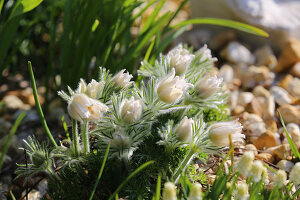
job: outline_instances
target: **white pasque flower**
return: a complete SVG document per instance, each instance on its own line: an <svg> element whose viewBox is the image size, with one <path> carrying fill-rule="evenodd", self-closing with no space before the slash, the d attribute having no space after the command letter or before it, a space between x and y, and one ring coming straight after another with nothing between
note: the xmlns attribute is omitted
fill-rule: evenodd
<svg viewBox="0 0 300 200"><path fill-rule="evenodd" d="M202 200L202 188L201 184L197 183L194 183L192 186L188 199L189 200Z"/></svg>
<svg viewBox="0 0 300 200"><path fill-rule="evenodd" d="M255 182L259 182L262 178L262 174L264 170L264 167L261 161L257 160L256 160L252 163L251 168L248 174L249 177L252 177L252 180Z"/></svg>
<svg viewBox="0 0 300 200"><path fill-rule="evenodd" d="M300 183L300 174L299 176L300 172L300 162L297 162L294 166L290 172L289 179L291 181L296 185L299 185Z"/></svg>
<svg viewBox="0 0 300 200"><path fill-rule="evenodd" d="M170 61L170 65L175 68L176 74L180 75L185 73L187 69L191 63L195 56L192 54L180 44L181 45L179 45L169 52L167 56L169 57Z"/></svg>
<svg viewBox="0 0 300 200"><path fill-rule="evenodd" d="M242 141L244 137L245 139L245 135L241 133L243 128L241 124L236 120L233 121L223 122L217 122L213 124L209 127L209 136L211 141L216 145L221 147L222 146L228 146L229 144L229 134L231 134L231 138L233 142Z"/></svg>
<svg viewBox="0 0 300 200"><path fill-rule="evenodd" d="M83 79L80 79L79 85L76 91L78 92L76 93L81 93L85 94L90 97L96 99L100 91L101 87L103 84L102 80L101 82L97 82L96 80L92 79L92 81L87 85Z"/></svg>
<svg viewBox="0 0 300 200"><path fill-rule="evenodd" d="M97 100L91 98L84 94L75 94L72 98L68 105L68 112L71 117L76 120L81 122L84 121L90 121L99 120L104 112L108 111L108 107L104 104Z"/></svg>
<svg viewBox="0 0 300 200"><path fill-rule="evenodd" d="M175 76L175 70L176 69L172 68L171 72L161 81L157 89L157 92L160 99L166 103L170 104L175 102L181 98L185 89L188 85L186 82L184 77Z"/></svg>
<svg viewBox="0 0 300 200"><path fill-rule="evenodd" d="M211 61L209 62L213 62L217 61L217 58L213 57L212 58L211 50L207 48L207 47L206 43L202 48L199 49L197 53L202 56L200 60L200 62L202 62L208 59L209 60Z"/></svg>
<svg viewBox="0 0 300 200"><path fill-rule="evenodd" d="M279 169L275 175L273 184L276 186L278 186L280 188L284 186L287 180L287 175L285 171L280 169Z"/></svg>
<svg viewBox="0 0 300 200"><path fill-rule="evenodd" d="M236 187L234 199L237 200L247 200L249 196L248 191L248 185L245 183L241 183L236 186Z"/></svg>
<svg viewBox="0 0 300 200"><path fill-rule="evenodd" d="M248 151L244 153L244 154L239 160L236 167L239 173L244 176L246 177L247 176L249 171L250 171L254 158L254 153L252 151Z"/></svg>
<svg viewBox="0 0 300 200"><path fill-rule="evenodd" d="M128 123L132 123L136 121L141 118L142 112L142 103L141 99L135 100L134 97L132 97L128 100L127 98L125 101L121 109L121 116L124 122Z"/></svg>
<svg viewBox="0 0 300 200"><path fill-rule="evenodd" d="M113 78L113 80L116 86L119 86L124 88L129 86L134 82L130 81L133 77L133 76L128 73L129 72L125 73L124 74L125 70L126 69L122 69L121 71L116 74Z"/></svg>
<svg viewBox="0 0 300 200"><path fill-rule="evenodd" d="M193 126L194 120L192 119L188 119L186 115L181 121L177 127L175 131L177 138L181 141L190 141L192 138L193 130Z"/></svg>
<svg viewBox="0 0 300 200"><path fill-rule="evenodd" d="M221 83L223 82L223 78L218 78L216 75L212 76L207 75L198 82L195 89L198 96L204 99L208 98L215 94L220 88L221 90Z"/></svg>
<svg viewBox="0 0 300 200"><path fill-rule="evenodd" d="M176 191L176 185L175 187L174 183L170 182L166 182L164 185L163 192L163 200L177 200Z"/></svg>

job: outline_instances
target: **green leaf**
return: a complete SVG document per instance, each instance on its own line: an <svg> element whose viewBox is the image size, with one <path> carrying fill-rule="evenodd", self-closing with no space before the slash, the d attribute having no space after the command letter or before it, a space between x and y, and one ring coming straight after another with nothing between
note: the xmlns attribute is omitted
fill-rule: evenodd
<svg viewBox="0 0 300 200"><path fill-rule="evenodd" d="M110 147L110 143L108 143L105 154L100 170L95 184L93 190L89 199L90 200L92 200L95 192L97 188L99 182L103 172L105 164L106 164L106 160L107 160Z"/></svg>
<svg viewBox="0 0 300 200"><path fill-rule="evenodd" d="M266 37L270 36L266 32L260 29L253 26L249 25L239 22L231 20L215 18L198 18L194 19L190 19L177 24L173 26L173 28L177 28L188 25L193 24L206 24L223 26L233 28L242 31L247 32L253 34L262 36Z"/></svg>
<svg viewBox="0 0 300 200"><path fill-rule="evenodd" d="M282 117L280 112L278 112L280 117L280 121L283 127L287 137L289 144L294 155L298 160L299 162L300 160L300 154L297 148L291 138L288 132Z"/></svg>
<svg viewBox="0 0 300 200"><path fill-rule="evenodd" d="M3 7L4 1L5 0L0 0L0 15Z"/></svg>
<svg viewBox="0 0 300 200"><path fill-rule="evenodd" d="M13 9L10 15L9 20L19 15L23 14L32 10L38 6L43 0L18 0Z"/></svg>
<svg viewBox="0 0 300 200"><path fill-rule="evenodd" d="M4 160L6 153L9 147L12 140L13 136L15 133L18 127L22 120L26 115L27 114L23 112L23 113L20 114L16 120L11 130L10 131L8 136L4 144L3 148L1 152L0 159L0 170L1 170Z"/></svg>
<svg viewBox="0 0 300 200"><path fill-rule="evenodd" d="M110 197L109 200L112 200L118 193L129 180L135 176L144 169L150 165L154 163L154 161L149 161L145 163L139 167L126 178L118 187L115 191Z"/></svg>

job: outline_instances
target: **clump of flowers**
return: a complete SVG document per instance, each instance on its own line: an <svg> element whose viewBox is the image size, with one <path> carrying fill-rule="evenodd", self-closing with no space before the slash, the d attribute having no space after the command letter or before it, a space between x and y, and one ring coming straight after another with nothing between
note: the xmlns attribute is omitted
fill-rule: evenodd
<svg viewBox="0 0 300 200"><path fill-rule="evenodd" d="M134 191L141 196L148 192L158 174L163 174L162 179L178 182L182 174L198 152L209 153L229 145L229 133L233 142L240 141L244 138L242 127L238 121L216 122L204 122L203 111L209 108L219 109L217 108L226 102L226 96L221 89L222 79L208 75L213 66L214 60L206 46L194 53L180 44L166 56L162 55L153 65L144 61L138 72L140 82L132 81L133 76L123 70L114 75L104 68L100 68L100 81L93 80L88 84L81 79L76 90L68 88L68 92L61 91L57 92L67 103L67 109L72 121L72 137L66 139L68 145L61 143L58 147L47 150L48 158L53 167L43 168L23 168L19 170L20 176L52 169L51 175L56 182L50 192L54 199L67 192L81 184L85 185L85 176L95 182L95 175L98 171L107 147L110 146L107 162L103 176L103 182L96 194L104 198L103 192L110 193L118 186L113 183L121 183L125 177L139 166L148 161L154 160L155 164L149 167L145 173L129 183L126 189L121 195L133 194L127 191ZM82 191L78 198L87 199L85 192L90 192L92 186L86 186L86 190ZM200 188L196 185L191 194L200 194ZM173 190L170 185L166 184L166 193L171 194ZM57 166L59 171L54 171Z"/></svg>

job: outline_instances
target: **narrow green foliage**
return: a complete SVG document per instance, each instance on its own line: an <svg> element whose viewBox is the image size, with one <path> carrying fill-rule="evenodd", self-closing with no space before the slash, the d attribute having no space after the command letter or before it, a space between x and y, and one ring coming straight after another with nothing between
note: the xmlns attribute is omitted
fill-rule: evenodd
<svg viewBox="0 0 300 200"><path fill-rule="evenodd" d="M96 190L101 177L104 169L105 163L106 165L106 159L107 161L110 146L110 142L107 146L107 147L104 157L101 167L101 168L98 175L97 179L92 192L90 197L89 200L92 200Z"/></svg>
<svg viewBox="0 0 300 200"><path fill-rule="evenodd" d="M9 20L10 20L15 17L19 15L23 14L32 10L39 5L39 4L43 2L43 0L18 0L14 6L14 7L10 15Z"/></svg>
<svg viewBox="0 0 300 200"><path fill-rule="evenodd" d="M49 129L44 116L41 106L39 102L37 91L35 80L34 73L33 75L32 65L30 61L29 60L28 65L29 73L31 81L33 92L35 102L37 111L39 115L40 119L48 137L50 140L53 146L57 147L57 145Z"/></svg>
<svg viewBox="0 0 300 200"><path fill-rule="evenodd" d="M118 187L110 197L109 200L112 200L124 186L128 181L138 174L143 170L150 165L154 164L154 161L149 161L145 163L139 167L126 178Z"/></svg>
<svg viewBox="0 0 300 200"><path fill-rule="evenodd" d="M159 200L160 198L161 184L161 174L158 175L158 176L156 188L156 192L155 196L156 196L155 200Z"/></svg>
<svg viewBox="0 0 300 200"><path fill-rule="evenodd" d="M19 125L23 119L26 115L27 114L23 112L23 113L20 114L17 118L14 124L9 133L7 138L1 151L0 158L0 172L2 167L5 157L5 156L10 145L13 137L15 133L16 132Z"/></svg>
<svg viewBox="0 0 300 200"><path fill-rule="evenodd" d="M173 28L177 28L188 25L193 24L206 24L223 26L232 28L260 36L266 37L270 36L266 32L258 28L243 23L225 19L213 18L199 18L195 19L190 19L183 22L177 24L173 26Z"/></svg>
<svg viewBox="0 0 300 200"><path fill-rule="evenodd" d="M16 200L16 199L13 193L12 194L12 190L10 190L10 193L12 200Z"/></svg>
<svg viewBox="0 0 300 200"><path fill-rule="evenodd" d="M286 134L286 136L288 140L288 142L290 146L294 156L295 156L298 161L300 161L300 154L296 146L292 140L288 132L282 117L280 113L281 112L277 112L279 113L280 121L283 127Z"/></svg>

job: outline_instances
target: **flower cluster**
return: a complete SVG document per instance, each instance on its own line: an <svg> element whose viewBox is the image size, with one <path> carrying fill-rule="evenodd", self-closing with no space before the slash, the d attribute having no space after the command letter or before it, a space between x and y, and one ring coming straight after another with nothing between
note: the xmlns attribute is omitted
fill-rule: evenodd
<svg viewBox="0 0 300 200"><path fill-rule="evenodd" d="M81 161L92 159L94 154L104 155L109 145L108 163L113 163L107 169L112 176L117 171L121 172L120 179L131 170L150 160L161 161L165 162L160 169L154 167L149 173L143 176L154 177L158 171L162 172L164 180L178 182L182 173L200 151L205 152L211 152L228 145L232 142L241 141L244 137L241 124L237 120L222 122L212 122L208 123L204 121L203 111L212 108L217 108L226 102L226 96L221 89L222 79L210 75L209 71L213 68L214 60L206 46L197 52L193 53L181 44L165 55L161 55L160 59L151 64L144 62L138 73L140 82L130 81L134 77L123 69L114 75L104 68L100 68L100 81L92 80L87 84L82 78L79 82L77 89L73 90L68 86L68 92L61 91L57 92L68 104L67 109L72 121L72 139L68 139L69 146L62 145L53 150L53 163L59 161L65 169L76 163L81 166L86 164ZM195 185L191 191L191 199L199 199L201 189L199 185ZM174 199L173 186L166 184L165 195L170 199ZM145 184L149 184L148 180Z"/></svg>

